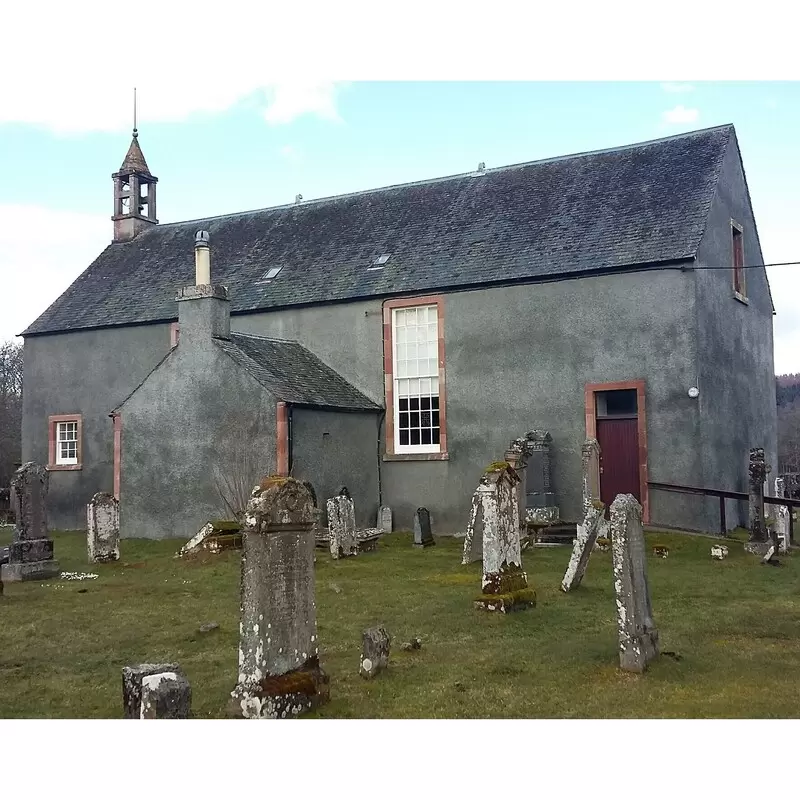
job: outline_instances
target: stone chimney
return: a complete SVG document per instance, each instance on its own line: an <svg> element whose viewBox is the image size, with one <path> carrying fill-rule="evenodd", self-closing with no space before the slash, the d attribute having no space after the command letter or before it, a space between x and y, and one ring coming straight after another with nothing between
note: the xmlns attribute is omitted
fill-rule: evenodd
<svg viewBox="0 0 800 800"><path fill-rule="evenodd" d="M212 338L230 338L230 304L227 287L211 284L209 233L205 231L198 231L195 238L195 285L187 286L180 289L176 298L179 304L178 309L180 342L189 344L210 342Z"/></svg>

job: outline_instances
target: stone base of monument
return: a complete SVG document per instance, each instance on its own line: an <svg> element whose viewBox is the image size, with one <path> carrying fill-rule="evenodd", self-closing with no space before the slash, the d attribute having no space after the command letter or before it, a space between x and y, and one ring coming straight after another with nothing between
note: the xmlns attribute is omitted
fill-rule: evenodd
<svg viewBox="0 0 800 800"><path fill-rule="evenodd" d="M376 528L370 528L366 529L357 529L356 535L359 552L371 552L377 549L379 540L383 536L384 532ZM314 540L316 548L329 550L330 546L330 537L327 529L317 529Z"/></svg>
<svg viewBox="0 0 800 800"><path fill-rule="evenodd" d="M141 687L140 719L188 719L191 715L191 687L187 679L181 672L163 672L143 677Z"/></svg>
<svg viewBox="0 0 800 800"><path fill-rule="evenodd" d="M322 670L317 659L313 658L306 662L304 666L279 676L268 676L253 684L240 684L232 691L228 709L229 716L250 719L278 719L297 716L314 709L328 701L330 696L329 676Z"/></svg>
<svg viewBox="0 0 800 800"><path fill-rule="evenodd" d="M60 573L60 566L58 561L51 559L50 560L29 562L16 562L10 561L0 566L0 582L12 582L45 580L57 577Z"/></svg>
<svg viewBox="0 0 800 800"><path fill-rule="evenodd" d="M150 676L162 675L166 674L175 678L184 675L179 665L175 663L163 664L144 663L122 667L123 717L127 719L142 719L143 680ZM151 707L153 703L153 692L157 690L158 682L154 683L150 682L146 689Z"/></svg>
<svg viewBox="0 0 800 800"><path fill-rule="evenodd" d="M483 593L473 601L476 609L506 613L536 606L536 591L528 585L526 572L514 567L494 575L484 577Z"/></svg>

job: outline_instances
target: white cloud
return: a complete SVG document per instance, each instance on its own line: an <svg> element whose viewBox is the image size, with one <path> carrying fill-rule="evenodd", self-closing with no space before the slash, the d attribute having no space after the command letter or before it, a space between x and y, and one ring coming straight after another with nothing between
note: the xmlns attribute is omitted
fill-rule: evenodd
<svg viewBox="0 0 800 800"><path fill-rule="evenodd" d="M694 86L688 83L672 82L665 82L660 85L665 92L673 94L680 94L690 92L694 90Z"/></svg>
<svg viewBox="0 0 800 800"><path fill-rule="evenodd" d="M248 104L271 124L286 124L305 114L328 120L340 119L335 105L336 85L324 75L311 73L291 37L277 34L292 12L271 7L237 9L245 0L227 0L223 13L204 14L202 3L137 1L133 21L129 4L110 4L93 0L76 0L68 6L49 7L45 20L35 4L17 5L3 22L9 30L36 31L36 36L7 37L0 52L0 74L14 78L0 82L0 123L28 123L62 134L77 134L90 131L124 131L132 126L132 88L137 86L140 128L152 122L177 122L195 115L217 114L239 104Z"/></svg>
<svg viewBox="0 0 800 800"><path fill-rule="evenodd" d="M282 156L288 161L294 163L299 163L302 159L302 153L298 148L290 144L288 144L281 147L279 151Z"/></svg>
<svg viewBox="0 0 800 800"><path fill-rule="evenodd" d="M699 115L699 110L692 108L687 108L682 105L679 105L661 114L665 123L681 125L695 122Z"/></svg>
<svg viewBox="0 0 800 800"><path fill-rule="evenodd" d="M5 287L3 291L4 304L0 318L0 341L4 341L22 332L58 297L110 242L112 235L112 223L107 215L95 215L73 212L57 211L34 205L0 205L0 217L3 221L0 231L0 269Z"/></svg>

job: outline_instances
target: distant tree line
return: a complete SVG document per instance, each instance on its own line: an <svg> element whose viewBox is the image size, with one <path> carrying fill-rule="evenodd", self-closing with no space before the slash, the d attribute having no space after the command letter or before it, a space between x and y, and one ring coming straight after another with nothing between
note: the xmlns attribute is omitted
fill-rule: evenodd
<svg viewBox="0 0 800 800"><path fill-rule="evenodd" d="M14 464L19 463L21 459L22 384L23 368L23 343L8 341L0 345L0 489L8 487L14 470Z"/></svg>

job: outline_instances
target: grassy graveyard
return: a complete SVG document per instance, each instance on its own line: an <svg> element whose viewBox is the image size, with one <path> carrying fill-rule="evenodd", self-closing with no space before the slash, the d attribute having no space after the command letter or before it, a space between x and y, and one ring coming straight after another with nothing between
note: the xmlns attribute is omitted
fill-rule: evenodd
<svg viewBox="0 0 800 800"><path fill-rule="evenodd" d="M742 531L725 561L713 561L708 553L715 540L698 536L648 534L648 568L654 612L665 654L642 676L621 673L617 666L617 637L610 552L594 552L581 587L567 596L558 589L570 554L570 548L527 549L522 560L538 596L537 608L506 616L475 610L471 604L480 587L480 564L460 566L461 542L444 538L426 551L412 548L410 532L384 536L377 552L333 562L326 551L317 551L317 600L322 666L331 676L331 702L310 716L352 718L441 718L798 717L800 705L800 557L784 556L780 567L763 566L742 551ZM64 532L52 534L62 571L98 573L96 580L6 584L0 603L0 717L121 718L121 668L128 663L178 661L192 684L194 717L221 717L238 672L239 551L174 560L180 541L122 540L122 562L88 566L84 534ZM389 671L368 682L358 676L361 631L381 622L393 637ZM399 645L419 634L423 649L405 653ZM667 559L652 556L653 543L669 547ZM197 631L207 621L220 626L207 634ZM11 528L0 531L2 545L11 540Z"/></svg>

